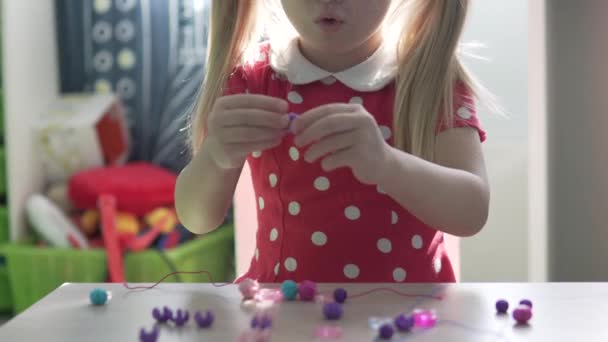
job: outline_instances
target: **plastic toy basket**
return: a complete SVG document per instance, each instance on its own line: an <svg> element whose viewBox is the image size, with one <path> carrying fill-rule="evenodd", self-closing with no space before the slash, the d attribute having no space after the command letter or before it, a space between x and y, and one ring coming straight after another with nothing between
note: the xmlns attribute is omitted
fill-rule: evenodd
<svg viewBox="0 0 608 342"><path fill-rule="evenodd" d="M5 246L4 251L12 296L13 308L15 313L21 312L64 283L101 283L107 280L106 254L104 250L83 250L44 248L27 245L12 244ZM234 276L234 233L232 225L226 225L213 232L187 242L175 248L162 252L154 249L136 253L128 253L124 259L126 277L128 282L138 282L151 283L159 281L162 277L174 271L197 271L204 270L210 272L216 282L232 281ZM200 275L183 275L167 278L166 282L210 282L208 275Z"/></svg>

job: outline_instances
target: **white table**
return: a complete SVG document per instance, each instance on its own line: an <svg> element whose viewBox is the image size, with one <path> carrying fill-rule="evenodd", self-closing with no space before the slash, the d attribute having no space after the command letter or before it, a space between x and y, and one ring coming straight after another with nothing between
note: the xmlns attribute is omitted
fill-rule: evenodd
<svg viewBox="0 0 608 342"><path fill-rule="evenodd" d="M236 286L216 288L206 284L163 284L153 290L130 291L117 284L65 284L8 323L0 329L0 342L17 341L137 341L140 327L152 328L154 322L150 311L155 307L166 306L194 311L211 308L215 314L216 320L211 330L199 330L191 319L185 328L162 328L159 341L235 341L240 333L249 326L252 312L241 304L240 294ZM386 285L408 293L427 294L434 290L443 293L444 300L425 299L417 307L436 309L440 323L433 329L414 335L395 335L392 341L552 341L608 341L608 283L594 283L510 284L506 283L478 284L422 285ZM374 341L377 333L368 326L369 316L391 316L410 309L421 300L400 297L387 292L380 292L359 298L354 298L344 305L344 318L337 322L344 330L342 341ZM272 341L315 341L313 334L315 327L328 323L322 319L320 303L284 302L279 305L278 314L274 319ZM506 298L511 306L509 311L523 298L530 298L534 304L532 319L528 327L515 327L511 316L496 316L494 305L498 298ZM97 286L112 292L112 297L106 306L94 307L89 304L89 292ZM343 286L353 295L378 286L360 284ZM319 290L329 293L339 285L322 283ZM447 321L484 331L475 332Z"/></svg>

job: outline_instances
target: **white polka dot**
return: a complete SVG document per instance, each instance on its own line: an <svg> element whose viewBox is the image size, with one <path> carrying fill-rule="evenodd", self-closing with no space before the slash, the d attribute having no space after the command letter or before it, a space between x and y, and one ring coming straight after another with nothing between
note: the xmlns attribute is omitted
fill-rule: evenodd
<svg viewBox="0 0 608 342"><path fill-rule="evenodd" d="M276 174L273 173L269 175L269 180L271 187L275 187L278 181L278 178Z"/></svg>
<svg viewBox="0 0 608 342"><path fill-rule="evenodd" d="M270 241L276 241L278 237L278 232L277 228L273 228L270 233Z"/></svg>
<svg viewBox="0 0 608 342"><path fill-rule="evenodd" d="M346 217L350 220L356 220L360 218L360 209L355 206L350 206L346 208L344 212Z"/></svg>
<svg viewBox="0 0 608 342"><path fill-rule="evenodd" d="M385 238L382 238L377 241L377 247L380 252L387 254L391 252L392 250L392 244L390 240Z"/></svg>
<svg viewBox="0 0 608 342"><path fill-rule="evenodd" d="M382 135L385 141L392 137L392 133L389 127L385 126L381 126L379 127Z"/></svg>
<svg viewBox="0 0 608 342"><path fill-rule="evenodd" d="M297 260L292 257L290 257L286 259L284 265L287 270L291 272L294 272L297 268Z"/></svg>
<svg viewBox="0 0 608 342"><path fill-rule="evenodd" d="M423 244L423 241L421 236L419 235L414 235L411 240L412 246L415 249L421 249Z"/></svg>
<svg viewBox="0 0 608 342"><path fill-rule="evenodd" d="M261 156L262 152L260 151L256 151L252 152L252 157L257 158L259 158Z"/></svg>
<svg viewBox="0 0 608 342"><path fill-rule="evenodd" d="M442 263L441 258L436 258L434 261L434 269L436 273L440 273L442 268Z"/></svg>
<svg viewBox="0 0 608 342"><path fill-rule="evenodd" d="M292 146L289 150L289 154L292 160L295 161L299 160L300 156L299 150L295 147Z"/></svg>
<svg viewBox="0 0 608 342"><path fill-rule="evenodd" d="M330 85L334 84L337 80L336 78L332 76L329 76L321 80L322 83L326 85Z"/></svg>
<svg viewBox="0 0 608 342"><path fill-rule="evenodd" d="M295 91L292 91L288 93L288 100L292 103L297 104L301 104L303 101L303 99L301 95Z"/></svg>
<svg viewBox="0 0 608 342"><path fill-rule="evenodd" d="M301 208L299 203L294 201L292 202L290 202L288 208L290 214L294 216L298 215L300 212Z"/></svg>
<svg viewBox="0 0 608 342"><path fill-rule="evenodd" d="M379 185L377 187L377 191L381 194L386 194L385 190Z"/></svg>
<svg viewBox="0 0 608 342"><path fill-rule="evenodd" d="M111 7L112 5L112 1L110 0L95 0L94 3L94 8L97 13L104 13L108 11Z"/></svg>
<svg viewBox="0 0 608 342"><path fill-rule="evenodd" d="M349 264L345 266L343 270L345 276L350 279L356 279L359 275L360 271L358 266L353 264Z"/></svg>
<svg viewBox="0 0 608 342"><path fill-rule="evenodd" d="M351 104L358 104L362 105L363 103L363 99L360 97L352 97L349 102Z"/></svg>
<svg viewBox="0 0 608 342"><path fill-rule="evenodd" d="M277 263L274 268L274 274L277 275L278 275L280 267L280 263Z"/></svg>
<svg viewBox="0 0 608 342"><path fill-rule="evenodd" d="M265 204L264 199L260 196L258 200L258 202L260 210L263 210L265 206Z"/></svg>
<svg viewBox="0 0 608 342"><path fill-rule="evenodd" d="M320 191L325 191L329 189L330 185L329 179L326 177L325 177L322 176L315 179L314 184L315 189L316 189Z"/></svg>
<svg viewBox="0 0 608 342"><path fill-rule="evenodd" d="M325 233L318 231L313 233L311 239L314 245L318 246L322 246L326 244L327 242L327 237Z"/></svg>
<svg viewBox="0 0 608 342"><path fill-rule="evenodd" d="M393 225L397 223L398 221L398 215L395 211L391 211L391 222Z"/></svg>
<svg viewBox="0 0 608 342"><path fill-rule="evenodd" d="M255 253L255 257L256 261L259 261L259 250L260 249L256 248Z"/></svg>
<svg viewBox="0 0 608 342"><path fill-rule="evenodd" d="M467 120L471 118L472 116L472 114L468 108L464 107L460 107L457 112L457 115L463 119Z"/></svg>
<svg viewBox="0 0 608 342"><path fill-rule="evenodd" d="M406 279L407 273L403 268L395 268L393 272L393 277L394 281L398 282L402 282Z"/></svg>

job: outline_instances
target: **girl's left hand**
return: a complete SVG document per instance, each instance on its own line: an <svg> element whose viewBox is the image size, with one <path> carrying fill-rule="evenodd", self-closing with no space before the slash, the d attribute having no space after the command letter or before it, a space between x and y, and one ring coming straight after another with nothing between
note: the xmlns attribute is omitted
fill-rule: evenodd
<svg viewBox="0 0 608 342"><path fill-rule="evenodd" d="M305 160L311 163L322 158L321 167L326 171L331 171L341 167L350 167L358 180L365 184L378 184L382 173L380 169L384 168L390 156L390 146L386 143L374 118L364 107L358 104L338 104L319 106L298 116L293 122L292 129L296 137L295 142L298 147L310 145L304 156Z"/></svg>

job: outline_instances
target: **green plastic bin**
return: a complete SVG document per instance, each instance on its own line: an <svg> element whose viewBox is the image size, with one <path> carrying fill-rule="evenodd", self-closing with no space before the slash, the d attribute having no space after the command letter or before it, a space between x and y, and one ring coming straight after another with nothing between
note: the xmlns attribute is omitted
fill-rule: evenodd
<svg viewBox="0 0 608 342"><path fill-rule="evenodd" d="M6 159L5 146L0 146L0 197L2 197L6 196L7 188L6 166Z"/></svg>
<svg viewBox="0 0 608 342"><path fill-rule="evenodd" d="M5 313L11 313L13 310L13 304L11 291L8 274L8 270L6 266L0 264L0 313L4 314Z"/></svg>
<svg viewBox="0 0 608 342"><path fill-rule="evenodd" d="M9 214L8 208L5 206L0 206L0 245L4 244L9 242L10 237Z"/></svg>
<svg viewBox="0 0 608 342"><path fill-rule="evenodd" d="M15 314L21 312L64 283L69 282L102 283L107 280L106 257L104 250L83 250L44 248L12 244L7 246L5 252ZM148 250L136 253L128 253L125 258L125 273L127 281L152 283L158 281L164 276L172 272L174 268L179 271L194 271L205 270L211 272L215 281L231 281L234 273L234 232L232 226L225 226L213 232L185 243L162 254L156 250ZM207 275L180 275L182 282L209 282ZM172 277L165 281L176 282L178 278Z"/></svg>

